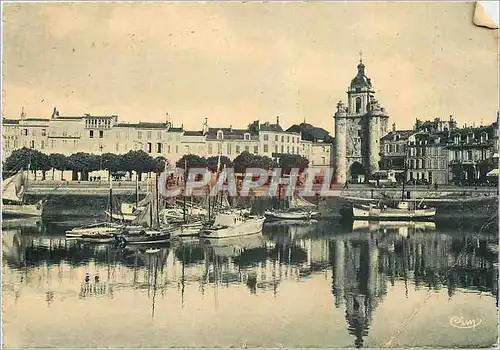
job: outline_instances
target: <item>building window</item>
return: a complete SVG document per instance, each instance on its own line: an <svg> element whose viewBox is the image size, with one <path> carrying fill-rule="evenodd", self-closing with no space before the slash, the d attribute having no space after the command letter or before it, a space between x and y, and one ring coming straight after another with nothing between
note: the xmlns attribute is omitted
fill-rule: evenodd
<svg viewBox="0 0 500 350"><path fill-rule="evenodd" d="M269 137L268 136L270 135L265 134L264 136L263 134L263 139L264 141L268 141Z"/></svg>
<svg viewBox="0 0 500 350"><path fill-rule="evenodd" d="M223 131L219 130L217 133L217 139L221 140L222 138L223 140Z"/></svg>
<svg viewBox="0 0 500 350"><path fill-rule="evenodd" d="M157 153L162 153L162 143L157 143Z"/></svg>
<svg viewBox="0 0 500 350"><path fill-rule="evenodd" d="M284 136L281 136L281 142L284 142Z"/></svg>
<svg viewBox="0 0 500 350"><path fill-rule="evenodd" d="M230 155L231 155L231 151L232 151L231 147L231 143L228 143L227 146L227 154Z"/></svg>
<svg viewBox="0 0 500 350"><path fill-rule="evenodd" d="M169 153L170 155L171 151L171 146L169 145L167 145L167 153Z"/></svg>
<svg viewBox="0 0 500 350"><path fill-rule="evenodd" d="M356 105L356 113L360 113L361 111L361 98L359 97L357 97L355 101Z"/></svg>
<svg viewBox="0 0 500 350"><path fill-rule="evenodd" d="M244 136L244 140L250 140L250 134L249 133L245 133Z"/></svg>
<svg viewBox="0 0 500 350"><path fill-rule="evenodd" d="M100 130L99 133L99 138L103 138L103 130Z"/></svg>
<svg viewBox="0 0 500 350"><path fill-rule="evenodd" d="M137 137L138 139L142 139L142 131L138 131Z"/></svg>
<svg viewBox="0 0 500 350"><path fill-rule="evenodd" d="M249 152L250 149L249 146L245 146L245 152Z"/></svg>
<svg viewBox="0 0 500 350"><path fill-rule="evenodd" d="M258 154L258 146L254 146L254 154Z"/></svg>
<svg viewBox="0 0 500 350"><path fill-rule="evenodd" d="M28 135L28 129L22 129L21 131L21 135L26 136Z"/></svg>
<svg viewBox="0 0 500 350"><path fill-rule="evenodd" d="M46 129L42 129L41 132L41 136L46 136Z"/></svg>
<svg viewBox="0 0 500 350"><path fill-rule="evenodd" d="M275 140L277 143L278 139L278 135L275 135Z"/></svg>
<svg viewBox="0 0 500 350"><path fill-rule="evenodd" d="M278 145L275 145L274 148L274 152L277 153L278 153Z"/></svg>
<svg viewBox="0 0 500 350"><path fill-rule="evenodd" d="M240 152L240 147L241 146L237 145L235 147L236 154L239 154Z"/></svg>
<svg viewBox="0 0 500 350"><path fill-rule="evenodd" d="M263 152L266 153L268 152L268 144L264 144L263 147Z"/></svg>
<svg viewBox="0 0 500 350"><path fill-rule="evenodd" d="M292 137L292 143L295 143L295 137Z"/></svg>
<svg viewBox="0 0 500 350"><path fill-rule="evenodd" d="M290 146L287 146L287 153L290 153Z"/></svg>
<svg viewBox="0 0 500 350"><path fill-rule="evenodd" d="M152 135L152 132L151 131L147 131L147 139L151 139Z"/></svg>
<svg viewBox="0 0 500 350"><path fill-rule="evenodd" d="M94 130L90 130L89 132L89 136L90 138L94 138Z"/></svg>
<svg viewBox="0 0 500 350"><path fill-rule="evenodd" d="M287 142L290 142L290 136L287 136Z"/></svg>
<svg viewBox="0 0 500 350"><path fill-rule="evenodd" d="M161 139L162 138L162 134L159 130L157 133L157 139Z"/></svg>
<svg viewBox="0 0 500 350"><path fill-rule="evenodd" d="M218 154L222 154L222 143L218 143L218 148L217 146Z"/></svg>
<svg viewBox="0 0 500 350"><path fill-rule="evenodd" d="M147 145L147 152L150 153L152 152L152 146L151 142L148 142Z"/></svg>
<svg viewBox="0 0 500 350"><path fill-rule="evenodd" d="M281 145L281 153L284 153L284 147L285 146Z"/></svg>
<svg viewBox="0 0 500 350"><path fill-rule="evenodd" d="M42 139L41 144L41 149L44 149L45 147L45 143Z"/></svg>
<svg viewBox="0 0 500 350"><path fill-rule="evenodd" d="M119 143L116 143L115 146L115 151L118 152L119 152Z"/></svg>

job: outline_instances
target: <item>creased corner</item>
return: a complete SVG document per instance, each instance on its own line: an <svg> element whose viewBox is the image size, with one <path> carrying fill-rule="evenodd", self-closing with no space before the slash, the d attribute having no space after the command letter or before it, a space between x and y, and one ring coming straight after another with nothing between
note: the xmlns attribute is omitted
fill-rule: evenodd
<svg viewBox="0 0 500 350"><path fill-rule="evenodd" d="M499 3L496 1L478 1L475 8L473 20L473 23L478 26L494 29L499 29L499 21L498 17L499 7Z"/></svg>

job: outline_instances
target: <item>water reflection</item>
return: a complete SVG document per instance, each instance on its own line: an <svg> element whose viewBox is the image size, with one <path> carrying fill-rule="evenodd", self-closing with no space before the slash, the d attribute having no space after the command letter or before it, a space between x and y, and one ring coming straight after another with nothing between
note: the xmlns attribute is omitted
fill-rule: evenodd
<svg viewBox="0 0 500 350"><path fill-rule="evenodd" d="M404 283L406 299L410 289L447 290L450 299L462 290L476 290L495 297L498 305L497 264L497 253L492 247L497 245L498 236L495 231L485 231L480 233L439 230L432 224L355 222L350 228L340 223L310 222L300 225L290 223L266 225L262 234L238 238L213 240L209 239L184 241L151 248L144 247L120 248L108 245L89 245L65 240L63 236L54 231L48 232L36 222L29 230L25 225L8 224L3 230L4 290L12 290L16 300L23 297L23 286L35 285L44 291L47 305L51 304L58 295L70 300L74 297L84 300L97 299L112 299L123 290L141 290L147 293L151 307L151 316L155 318L155 303L159 295L164 296L169 289L177 289L180 293L183 308L186 289L197 286L201 297L209 286L215 288L214 305L220 304L218 289L242 286L251 294L272 293L276 298L280 291L280 285L286 281L300 283L320 274L331 279L331 292L335 308L344 310L347 333L351 334L355 347L363 347L372 325L374 312L388 296L388 289L399 281ZM68 292L68 286L79 285L77 296Z"/></svg>

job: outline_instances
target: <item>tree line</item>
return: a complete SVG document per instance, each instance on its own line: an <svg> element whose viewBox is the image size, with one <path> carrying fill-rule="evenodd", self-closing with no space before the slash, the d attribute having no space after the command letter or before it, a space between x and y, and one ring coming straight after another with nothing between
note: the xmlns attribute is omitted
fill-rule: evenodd
<svg viewBox="0 0 500 350"><path fill-rule="evenodd" d="M46 173L52 169L52 178L56 177L54 171L71 171L75 173L81 173L81 180L88 180L88 174L93 171L100 170L107 170L110 174L114 174L123 172L131 176L132 172L136 172L141 180L142 174L151 172L160 173L170 164L163 156L154 158L142 150L132 150L125 154L106 153L98 155L80 152L66 156L60 153L46 154L37 150L24 147L15 150L4 160L3 169L4 174L11 174L22 169L42 172L42 180L46 180ZM232 161L226 156L220 157L220 164L229 167L234 167L236 172L244 172L246 168L255 168L272 169L278 167L284 172L289 172L291 168L298 168L303 169L307 167L309 162L306 158L299 155L287 154L282 155L278 162L266 156L253 155L245 151L239 155ZM186 168L200 167L207 168L212 171L216 171L220 156L202 157L194 154L188 154L180 158L175 165L180 168Z"/></svg>

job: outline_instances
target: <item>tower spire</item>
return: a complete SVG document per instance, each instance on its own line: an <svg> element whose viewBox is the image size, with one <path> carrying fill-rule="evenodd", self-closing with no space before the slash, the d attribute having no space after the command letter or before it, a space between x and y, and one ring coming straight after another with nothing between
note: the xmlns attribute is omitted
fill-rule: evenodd
<svg viewBox="0 0 500 350"><path fill-rule="evenodd" d="M363 63L362 58L362 52L360 49L359 53L360 61L359 59L360 63Z"/></svg>

